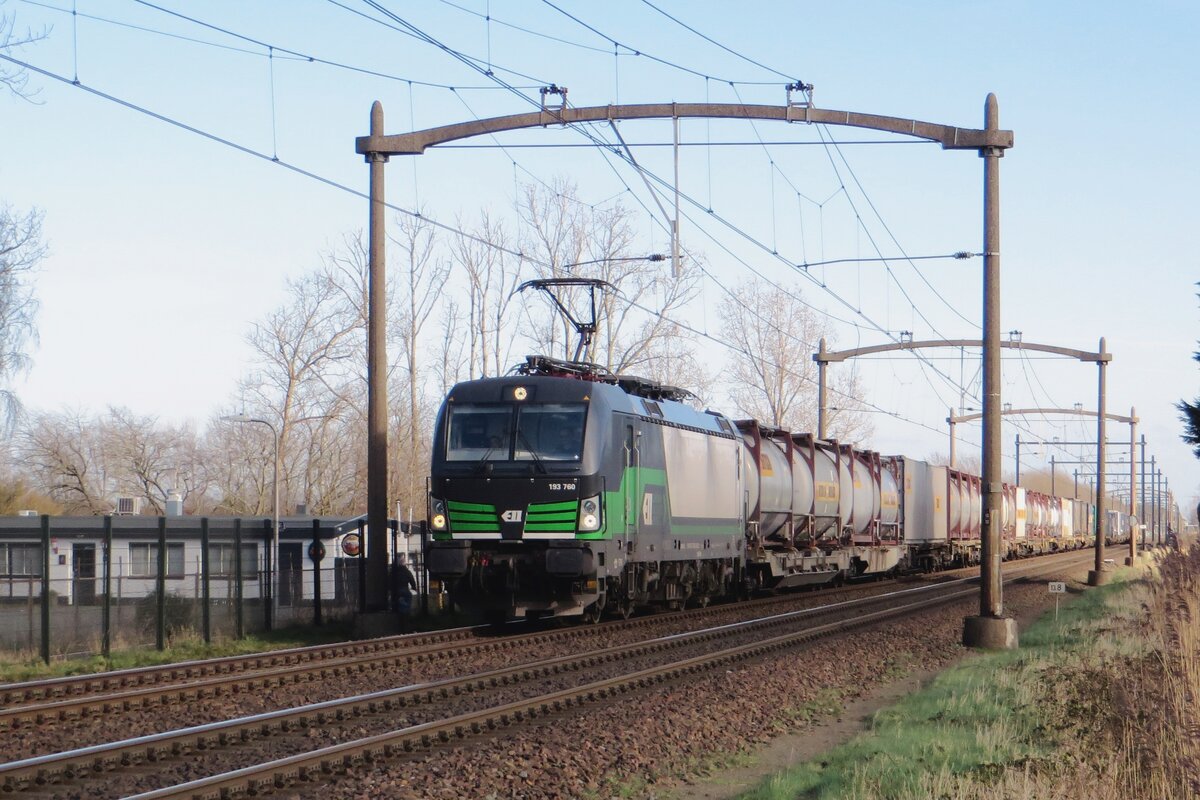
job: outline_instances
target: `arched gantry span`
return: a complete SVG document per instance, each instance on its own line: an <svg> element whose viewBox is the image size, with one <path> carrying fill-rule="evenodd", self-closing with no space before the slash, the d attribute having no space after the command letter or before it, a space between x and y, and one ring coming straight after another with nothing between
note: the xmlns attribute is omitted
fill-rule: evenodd
<svg viewBox="0 0 1200 800"><path fill-rule="evenodd" d="M360 154L407 155L422 154L428 147L477 136L527 128L613 120L704 118L756 119L836 125L876 130L915 137L939 143L945 149L1012 148L1013 131L997 129L969 129L901 118L836 110L820 109L805 105L780 106L707 103L661 103L553 109L453 124L405 134L385 135L378 133L356 139L356 152Z"/></svg>

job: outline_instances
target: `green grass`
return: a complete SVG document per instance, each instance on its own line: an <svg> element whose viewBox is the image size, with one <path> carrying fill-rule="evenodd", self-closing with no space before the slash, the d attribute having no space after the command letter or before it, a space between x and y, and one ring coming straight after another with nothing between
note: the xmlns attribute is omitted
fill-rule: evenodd
<svg viewBox="0 0 1200 800"><path fill-rule="evenodd" d="M1088 698L1102 695L1092 685L1101 671L1093 668L1099 660L1135 657L1134 646L1109 634L1122 611L1115 600L1128 585L1116 583L1087 591L1060 608L1058 622L1051 611L1022 635L1018 650L979 655L939 676L929 687L876 714L871 731L827 753L820 761L806 763L770 778L745 795L742 800L780 800L786 799L958 797L970 786L988 786L1013 771L1055 767L1072 744L1106 723L1104 710L1089 706ZM1064 681L1079 691L1062 691Z"/></svg>
<svg viewBox="0 0 1200 800"><path fill-rule="evenodd" d="M249 636L239 640L225 640L206 645L198 635L189 633L174 637L164 651L142 648L114 650L108 660L98 655L83 659L56 660L47 665L39 660L24 660L0 655L0 683L14 682L213 658L343 641L353 638L352 626L347 623L331 623L318 628L300 626Z"/></svg>

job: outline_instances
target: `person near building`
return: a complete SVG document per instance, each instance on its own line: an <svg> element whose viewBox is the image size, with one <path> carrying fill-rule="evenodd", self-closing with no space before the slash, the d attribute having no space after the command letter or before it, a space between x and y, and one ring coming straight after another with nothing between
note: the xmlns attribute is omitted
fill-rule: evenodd
<svg viewBox="0 0 1200 800"><path fill-rule="evenodd" d="M414 574L406 563L406 557L404 553L397 553L395 568L395 581L397 604L397 612L399 616L401 631L406 633L411 615L412 600L417 586Z"/></svg>

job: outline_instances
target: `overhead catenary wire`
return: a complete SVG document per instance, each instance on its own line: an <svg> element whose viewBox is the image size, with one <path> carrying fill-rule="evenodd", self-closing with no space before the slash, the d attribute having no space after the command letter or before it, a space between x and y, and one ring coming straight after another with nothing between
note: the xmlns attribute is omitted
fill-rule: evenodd
<svg viewBox="0 0 1200 800"><path fill-rule="evenodd" d="M648 0L641 0L644 4L702 39L743 60L781 77L796 80L789 75L749 57L744 54L725 45L684 22ZM838 153L850 173L861 193L878 220L895 244L900 247L899 241L884 220L843 153L838 148ZM914 270L936 296L952 311L967 323L977 328L981 326L959 313L961 312L946 300L919 270ZM752 121L752 128L765 150L766 145ZM837 149L839 142L829 142ZM800 197L800 192L793 185L792 187ZM707 78L706 80L706 102L707 100ZM917 259L907 258L905 260L911 261ZM738 99L742 101L739 92ZM771 160L774 167L773 156Z"/></svg>
<svg viewBox="0 0 1200 800"><path fill-rule="evenodd" d="M786 80L801 83L797 78L777 70L751 58L738 51L734 50L704 34L661 8L648 0L641 0L644 4L673 22L708 42L744 61L774 74Z"/></svg>
<svg viewBox="0 0 1200 800"><path fill-rule="evenodd" d="M567 11L549 0L541 0L544 4L613 45L626 49L629 55L643 57L667 67L701 78L712 78L723 82L741 85L775 85L778 81L757 81L735 80L713 75L709 73L686 66L652 54L644 50L627 45L612 37Z"/></svg>
<svg viewBox="0 0 1200 800"><path fill-rule="evenodd" d="M535 99L524 94L516 87L503 80L491 69L480 66L480 60L444 44L392 12L375 0L364 0L365 4L395 21L397 26L352 8L337 0L327 0L333 5L368 20L432 45L472 69L485 75L506 89L532 104L538 103ZM821 288L869 323L870 326L886 334L887 330L821 282ZM714 217L730 228L758 246L763 247L762 243L742 229L714 213ZM598 146L612 147L612 145L593 135L589 135ZM541 79L510 69L502 70L533 80ZM140 3L154 7L148 0L134 0ZM688 197L689 202L699 206L693 198ZM942 375L943 379L950 382L949 376Z"/></svg>
<svg viewBox="0 0 1200 800"><path fill-rule="evenodd" d="M269 58L291 62L311 63L382 79L442 89L466 91L503 91L504 87L492 84L484 85L459 85L423 80L409 76L404 76L328 59L255 38L215 24L142 0L132 0L143 6L190 23L255 46L260 49L246 48L198 38L94 14L78 12L78 16L90 20L149 34L256 57ZM26 4L65 14L72 14L72 10L36 0L18 0ZM517 87L532 90L544 85L540 84Z"/></svg>
<svg viewBox="0 0 1200 800"><path fill-rule="evenodd" d="M247 155L276 165L294 173L363 199L370 199L368 194L282 159L274 158L269 154L246 146L123 99L109 93L5 54L0 54L0 60L74 87L92 95ZM525 261L535 261L527 253L500 245L416 211L404 208L393 203L384 203L388 208L437 228L499 250ZM669 323L740 353L739 348L707 332L696 329L686 323L668 317L660 311L648 307L632 298L622 295L625 300L638 309L657 316ZM938 432L935 428L859 398L843 395L848 398L904 422ZM810 380L792 371L784 365L773 365L804 380ZM842 394L834 389L835 394Z"/></svg>
<svg viewBox="0 0 1200 800"><path fill-rule="evenodd" d="M647 0L643 0L647 5L698 36L726 51L777 75L787 77L785 74L741 54L705 35L655 6ZM777 170L784 179L799 196L799 190L778 168L774 158L766 146L762 144L763 149L768 159L771 170L772 224L775 231L774 186L774 175ZM913 311L938 335L942 335L937 329L918 308L907 291L900 283L889 264L887 270L889 276L904 296L908 300ZM885 229L892 238L894 243L899 244L895 237L885 223L854 173L843 153L839 151L839 155L854 179L856 184L860 190ZM564 14L595 33L615 42L616 41L579 19L560 9L548 0L542 1ZM925 283L930 287L939 298L946 302L944 298L936 291L925 277L914 265L914 269ZM750 120L751 128L761 144L763 140L754 121ZM861 225L861 215L854 206L853 200L847 193L847 198L850 202L853 210ZM732 89L737 97L738 101L744 105L744 101L736 86L730 83ZM877 244L868 231L868 236L877 253L882 255ZM774 242L772 248L773 253L777 253L777 236L773 233ZM962 315L947 302L946 305L961 317ZM830 162L837 174L836 166L830 154ZM952 384L953 380L943 374L943 379ZM839 182L844 191L844 184L839 177ZM796 80L798 85L803 86L803 82ZM824 130L825 126L818 126L819 130ZM708 77L706 75L706 94ZM825 151L828 153L828 146Z"/></svg>
<svg viewBox="0 0 1200 800"><path fill-rule="evenodd" d="M868 319L869 321L869 318L865 317L865 315L863 315L864 317L864 319ZM378 6L378 4L371 4L374 6ZM447 52L451 52L448 48L447 51ZM853 308L852 305L851 307ZM511 86L510 88L512 88Z"/></svg>
<svg viewBox="0 0 1200 800"><path fill-rule="evenodd" d="M442 4L469 15L485 20L489 25L494 24L514 30L535 37L594 52L608 54L607 48L601 48L538 31L500 19L492 15L490 9L490 0L484 14L449 0L437 0ZM489 62L490 60L490 41L489 43Z"/></svg>

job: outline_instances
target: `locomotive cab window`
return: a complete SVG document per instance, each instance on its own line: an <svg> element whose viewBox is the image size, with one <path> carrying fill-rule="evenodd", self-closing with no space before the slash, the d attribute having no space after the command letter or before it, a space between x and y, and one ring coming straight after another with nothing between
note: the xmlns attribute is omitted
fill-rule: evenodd
<svg viewBox="0 0 1200 800"><path fill-rule="evenodd" d="M515 460L579 461L582 454L586 406L582 404L562 404L521 405L518 412Z"/></svg>
<svg viewBox="0 0 1200 800"><path fill-rule="evenodd" d="M451 408L448 420L448 437L446 455L447 461L466 461L509 460L511 456L511 432L513 409L511 405L463 405Z"/></svg>
<svg viewBox="0 0 1200 800"><path fill-rule="evenodd" d="M584 428L587 406L581 403L544 403L540 404L459 405L450 409L447 428L446 461L491 462L517 461L522 462L578 462L582 457Z"/></svg>

